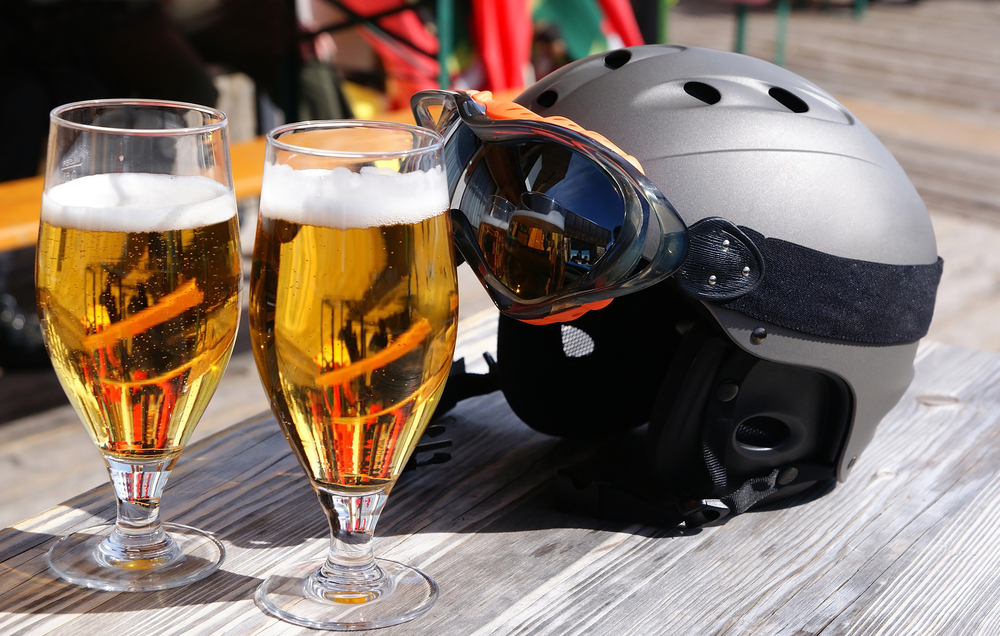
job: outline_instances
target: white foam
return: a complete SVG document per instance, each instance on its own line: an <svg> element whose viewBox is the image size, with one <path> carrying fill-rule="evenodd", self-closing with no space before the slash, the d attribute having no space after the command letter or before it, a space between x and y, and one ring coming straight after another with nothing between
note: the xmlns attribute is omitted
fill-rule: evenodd
<svg viewBox="0 0 1000 636"><path fill-rule="evenodd" d="M540 213L532 210L518 209L512 214L512 222L519 217L524 217L536 219L553 226L561 230L565 230L565 215L555 211L547 213Z"/></svg>
<svg viewBox="0 0 1000 636"><path fill-rule="evenodd" d="M448 208L448 188L444 170L440 167L425 171L399 173L393 170L368 166L355 173L346 168L293 170L289 165L265 165L260 210L267 217L303 224L341 229L362 228L415 223L437 216Z"/></svg>
<svg viewBox="0 0 1000 636"><path fill-rule="evenodd" d="M105 231L140 232L190 229L227 221L236 215L237 210L233 191L211 178L196 176L178 176L142 173L88 175L56 186L43 193L41 218L51 224L60 227Z"/></svg>
<svg viewBox="0 0 1000 636"><path fill-rule="evenodd" d="M509 221L504 220L488 215L483 215L481 218L481 222L484 224L490 225L501 229L505 231L509 228Z"/></svg>

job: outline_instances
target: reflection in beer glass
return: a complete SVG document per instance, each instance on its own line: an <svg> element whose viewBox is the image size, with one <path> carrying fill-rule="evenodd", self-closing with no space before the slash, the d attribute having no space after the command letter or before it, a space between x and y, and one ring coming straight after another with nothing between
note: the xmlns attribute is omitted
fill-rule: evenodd
<svg viewBox="0 0 1000 636"><path fill-rule="evenodd" d="M58 378L106 462L118 501L117 522L79 531L52 545L49 564L60 576L78 585L114 591L156 590L182 585L212 574L221 564L225 552L219 541L197 529L159 521L159 500L168 476L216 388L231 354L239 316L239 292L242 284L239 235L229 163L225 114L188 104L107 100L66 105L53 111L37 255L37 295L46 344Z"/></svg>
<svg viewBox="0 0 1000 636"><path fill-rule="evenodd" d="M569 242L565 233L566 211L560 204L547 195L537 192L527 192L521 196L521 208L513 211L509 225L507 247L504 260L502 282L515 293L526 300L540 298L556 292L564 280L565 264L569 257Z"/></svg>
<svg viewBox="0 0 1000 636"><path fill-rule="evenodd" d="M506 252L510 221L515 209L514 205L502 197L494 195L489 198L489 212L481 218L477 239L487 264L494 276L502 280L505 273Z"/></svg>
<svg viewBox="0 0 1000 636"><path fill-rule="evenodd" d="M256 602L267 613L298 625L331 629L375 628L409 620L427 611L437 598L437 585L413 567L374 557L370 541L387 497L435 408L451 365L457 330L457 289L441 138L435 133L411 126L350 122L321 122L289 125L269 133L251 281L250 306L251 334L256 363L274 412L330 521L331 545L325 559L280 567L257 589Z"/></svg>

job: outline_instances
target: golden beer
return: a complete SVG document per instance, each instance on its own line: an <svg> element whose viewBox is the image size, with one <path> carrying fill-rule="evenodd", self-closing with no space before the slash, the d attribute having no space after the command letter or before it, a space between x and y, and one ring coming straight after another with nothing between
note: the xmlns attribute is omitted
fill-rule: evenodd
<svg viewBox="0 0 1000 636"><path fill-rule="evenodd" d="M562 224L562 217L556 213L544 214L518 209L510 220L502 282L517 295L526 299L537 299L555 292L563 281L566 262L569 258L569 242Z"/></svg>
<svg viewBox="0 0 1000 636"><path fill-rule="evenodd" d="M345 229L287 221L266 208L263 200L254 251L250 299L251 335L258 369L289 442L315 486L360 492L389 488L401 471L432 414L450 368L457 329L457 293L451 234L447 216L439 212L415 222Z"/></svg>
<svg viewBox="0 0 1000 636"><path fill-rule="evenodd" d="M125 460L168 458L180 452L216 388L233 348L240 310L241 266L235 203L231 192L208 178L144 174L88 176L53 188L45 195L38 248L37 292L44 333L54 368L70 400L103 453Z"/></svg>
<svg viewBox="0 0 1000 636"><path fill-rule="evenodd" d="M487 265L495 276L502 280L506 272L505 267L508 236L508 226L492 217L484 216L481 221L477 236L477 240L484 256Z"/></svg>

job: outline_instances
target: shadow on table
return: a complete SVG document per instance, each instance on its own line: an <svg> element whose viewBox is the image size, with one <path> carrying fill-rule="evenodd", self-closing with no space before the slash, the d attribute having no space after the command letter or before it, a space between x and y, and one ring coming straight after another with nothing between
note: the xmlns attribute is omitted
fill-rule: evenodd
<svg viewBox="0 0 1000 636"><path fill-rule="evenodd" d="M693 536L701 531L673 525L636 525L634 520L611 521L561 509L552 488L557 469L570 466L600 450L601 442L564 441L535 432L521 423L508 409L500 393L469 400L456 409L446 435L454 440L452 461L405 472L396 485L375 536L385 538L430 532L497 534L564 528L629 532L644 536L673 537ZM170 479L163 501L163 520L189 524L212 533L228 545L251 550L293 547L328 536L328 524L301 468L292 459L286 441L268 414L243 424L237 432L222 432L192 447L188 466ZM91 491L64 505L88 513L92 524L115 519L114 498L109 485ZM4 560L30 549L46 549L53 536L9 530L0 531L0 559ZM255 469L253 486L243 485L245 474L217 462L211 471L199 466L230 455L234 448L267 465ZM802 504L827 494L833 485L827 485L763 509L768 510ZM227 497L206 497L206 493L222 493L235 488Z"/></svg>
<svg viewBox="0 0 1000 636"><path fill-rule="evenodd" d="M217 602L232 602L250 599L262 579L220 570L201 581L178 588L152 592L119 593L85 589L62 580L48 568L46 555L48 547L58 537L42 533L32 533L9 528L0 531L0 559L5 560L0 566L0 579L5 590L0 610L10 613L54 615L65 614L128 612L193 605L205 605ZM22 555L19 559L7 558L13 555Z"/></svg>
<svg viewBox="0 0 1000 636"><path fill-rule="evenodd" d="M49 569L40 573L29 576L25 574L15 573L24 579L19 582L12 582L16 587L17 597L30 599L30 606L18 607L15 599L5 603L7 612L15 613L49 615L60 614L89 614L134 612L176 607L203 605L219 602L233 602L252 599L254 591L263 580L220 570L204 580L175 589L150 592L117 593L86 589L68 583L58 578ZM11 581L10 570L2 575L6 580Z"/></svg>
<svg viewBox="0 0 1000 636"><path fill-rule="evenodd" d="M154 592L121 594L84 589L61 580L47 567L46 550L57 537L49 534L27 532L8 528L0 531L0 578L6 591L1 609L7 612L45 615L64 614L131 612L165 608L249 601L262 579L221 570L204 580L179 588ZM643 537L663 539L696 536L702 529L663 528L608 521L559 512L553 508L544 489L535 496L528 497L494 522L469 531L483 534L524 532L562 528L627 532ZM307 539L325 537L326 527L314 498L308 492L306 496L276 508L273 513L294 511L297 506L308 503L314 507L316 519L284 529L282 545L299 545ZM764 508L761 512L805 503L827 494L834 486L828 483L782 503ZM241 535L218 535L228 544L246 543L251 547L267 547L275 545L265 540L268 546L254 545L253 532ZM420 531L403 523L381 536L388 537Z"/></svg>

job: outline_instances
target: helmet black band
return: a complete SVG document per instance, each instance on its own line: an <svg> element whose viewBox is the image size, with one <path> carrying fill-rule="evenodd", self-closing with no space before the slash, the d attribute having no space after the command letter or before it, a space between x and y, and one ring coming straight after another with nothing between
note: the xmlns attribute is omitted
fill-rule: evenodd
<svg viewBox="0 0 1000 636"><path fill-rule="evenodd" d="M708 217L688 227L688 252L683 265L674 275L682 289L691 297L738 311L752 318L807 334L863 344L890 345L915 342L926 334L930 324L943 265L941 257L931 264L896 265L839 257L780 239L768 238L748 227L737 227L724 218Z"/></svg>
<svg viewBox="0 0 1000 636"><path fill-rule="evenodd" d="M760 320L808 334L866 344L889 345L915 342L926 334L932 318L938 284L942 273L943 261L940 257L932 264L896 265L838 257L776 238L767 238L752 229L741 227L761 251L767 271L760 284L748 293L720 305Z"/></svg>

